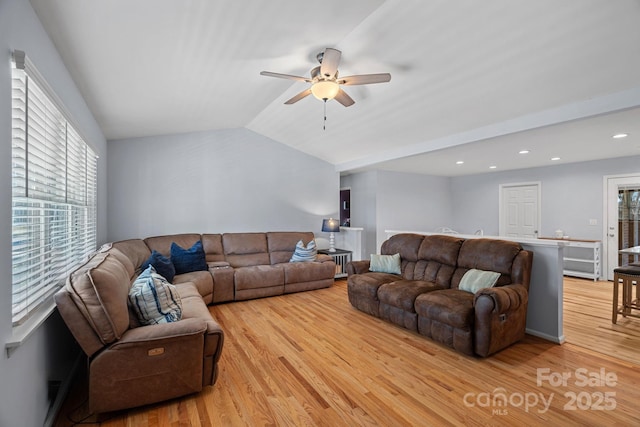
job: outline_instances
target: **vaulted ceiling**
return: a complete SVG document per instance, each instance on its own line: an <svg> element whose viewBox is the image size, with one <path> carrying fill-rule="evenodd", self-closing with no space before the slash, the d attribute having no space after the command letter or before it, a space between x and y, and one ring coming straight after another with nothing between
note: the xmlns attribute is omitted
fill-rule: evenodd
<svg viewBox="0 0 640 427"><path fill-rule="evenodd" d="M30 0L106 137L110 139L243 127L331 163L343 174L372 168L452 176L640 154L640 0L486 0L325 0L319 3L290 0ZM310 96L290 106L283 102L308 87L308 83L259 76L262 70L305 76L317 65L316 55L328 46L341 50L340 76L386 72L393 76L389 83L344 88L357 103L347 109L335 101L327 102L327 130L323 130L323 103ZM626 132L629 137L613 140L612 134ZM524 149L531 151L526 156L517 153Z"/></svg>

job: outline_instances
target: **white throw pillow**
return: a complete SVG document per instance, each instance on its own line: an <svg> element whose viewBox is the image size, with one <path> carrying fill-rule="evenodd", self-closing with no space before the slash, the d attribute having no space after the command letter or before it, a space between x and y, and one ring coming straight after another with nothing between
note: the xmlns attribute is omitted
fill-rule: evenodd
<svg viewBox="0 0 640 427"><path fill-rule="evenodd" d="M491 271L487 271L475 269L469 269L463 276L459 284L459 289L465 291L476 294L480 289L493 287L500 276L500 273Z"/></svg>
<svg viewBox="0 0 640 427"><path fill-rule="evenodd" d="M308 262L315 261L317 257L317 250L315 240L312 239L309 243L305 246L302 240L299 240L296 245L295 250L289 262Z"/></svg>
<svg viewBox="0 0 640 427"><path fill-rule="evenodd" d="M180 320L182 316L182 305L180 297L174 285L170 284L165 278L157 273L152 265L149 265L138 277L133 284L129 292L129 301L141 324L147 325L174 322Z"/></svg>
<svg viewBox="0 0 640 427"><path fill-rule="evenodd" d="M370 265L369 270L373 272L381 272L395 274L401 274L401 262L400 255L401 254L397 253L393 255L383 255L371 254L370 259Z"/></svg>

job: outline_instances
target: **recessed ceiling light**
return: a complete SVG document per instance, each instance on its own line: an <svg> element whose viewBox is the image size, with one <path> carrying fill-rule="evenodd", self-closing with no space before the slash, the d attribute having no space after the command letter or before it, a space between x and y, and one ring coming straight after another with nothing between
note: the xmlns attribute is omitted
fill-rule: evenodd
<svg viewBox="0 0 640 427"><path fill-rule="evenodd" d="M624 133L621 133L613 135L614 140L615 139L619 139L624 138L628 136L628 134Z"/></svg>
<svg viewBox="0 0 640 427"><path fill-rule="evenodd" d="M456 164L459 165L464 164L464 161L457 161Z"/></svg>
<svg viewBox="0 0 640 427"><path fill-rule="evenodd" d="M488 167L491 169L495 169L498 167L494 165L493 165Z"/></svg>
<svg viewBox="0 0 640 427"><path fill-rule="evenodd" d="M560 157L553 157L549 160L554 161L560 160Z"/></svg>
<svg viewBox="0 0 640 427"><path fill-rule="evenodd" d="M531 151L527 150L523 150L519 151L519 154L527 154Z"/></svg>

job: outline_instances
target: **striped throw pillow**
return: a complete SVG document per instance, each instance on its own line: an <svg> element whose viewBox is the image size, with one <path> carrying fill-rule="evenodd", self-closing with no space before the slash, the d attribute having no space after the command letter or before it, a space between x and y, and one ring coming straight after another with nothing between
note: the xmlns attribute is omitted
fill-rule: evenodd
<svg viewBox="0 0 640 427"><path fill-rule="evenodd" d="M299 240L296 245L295 250L289 262L308 262L315 261L317 257L317 250L315 240L312 239L309 243L305 246L302 240Z"/></svg>
<svg viewBox="0 0 640 427"><path fill-rule="evenodd" d="M170 284L166 279L157 273L152 265L149 265L138 277L133 284L129 292L129 300L139 320L142 325L148 325L173 322L181 319L182 315L182 303L179 295L174 285Z"/></svg>

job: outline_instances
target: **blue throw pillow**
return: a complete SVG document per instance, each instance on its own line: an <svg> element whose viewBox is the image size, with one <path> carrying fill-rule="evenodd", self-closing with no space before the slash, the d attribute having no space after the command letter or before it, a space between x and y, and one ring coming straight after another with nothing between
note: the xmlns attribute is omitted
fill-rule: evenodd
<svg viewBox="0 0 640 427"><path fill-rule="evenodd" d="M182 274L195 271L207 271L208 267L203 247L201 241L197 241L190 249L184 249L174 242L172 242L170 251L171 255L171 260L175 268L176 274Z"/></svg>
<svg viewBox="0 0 640 427"><path fill-rule="evenodd" d="M157 273L164 277L168 282L172 282L176 272L175 268L171 260L155 250L153 250L150 256L141 266L141 270L146 270L149 265L152 265Z"/></svg>

